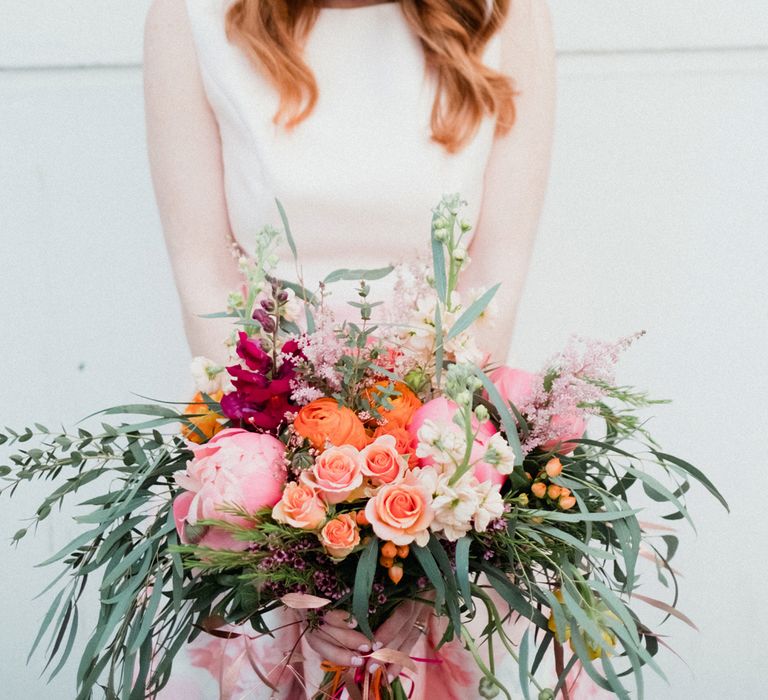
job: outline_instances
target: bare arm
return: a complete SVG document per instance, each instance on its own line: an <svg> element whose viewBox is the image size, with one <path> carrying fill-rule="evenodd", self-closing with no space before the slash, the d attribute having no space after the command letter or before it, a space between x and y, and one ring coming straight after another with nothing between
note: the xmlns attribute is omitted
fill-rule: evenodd
<svg viewBox="0 0 768 700"><path fill-rule="evenodd" d="M145 23L144 75L147 133L150 164L159 211L183 312L186 332L192 353L223 362L224 349L222 343L231 327L231 323L198 318L200 314L224 310L227 294L238 286L240 275L228 243L229 225L225 200L220 138L217 124L205 94L184 0L154 0Z"/></svg>
<svg viewBox="0 0 768 700"><path fill-rule="evenodd" d="M545 0L522 0L513 3L503 31L503 71L513 78L518 94L516 123L508 134L495 140L485 175L485 190L476 233L469 250L472 262L464 275L462 288L469 289L502 282L496 301L499 313L492 328L487 329L479 340L481 347L489 350L496 361L503 362L508 354L516 313L526 276L548 180L555 105L555 59L550 16Z"/></svg>

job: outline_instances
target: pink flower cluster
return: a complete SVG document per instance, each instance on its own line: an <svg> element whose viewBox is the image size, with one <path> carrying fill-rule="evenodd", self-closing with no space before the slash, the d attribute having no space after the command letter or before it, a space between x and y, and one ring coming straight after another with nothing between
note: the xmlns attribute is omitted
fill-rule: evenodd
<svg viewBox="0 0 768 700"><path fill-rule="evenodd" d="M174 474L176 483L185 490L176 497L173 504L173 511L179 538L183 542L219 549L243 550L247 547L246 543L236 540L224 527L208 526L198 527L198 521L216 520L244 527L254 527L254 521L241 515L238 510L250 516L262 509L273 506L280 498L288 474L284 462L285 448L282 442L267 434L259 434L240 429L231 428L220 432L204 445L190 445L194 455L184 470Z"/></svg>
<svg viewBox="0 0 768 700"><path fill-rule="evenodd" d="M563 352L555 356L548 362L544 371L534 374L522 370L503 367L494 372L491 378L504 399L512 403L529 424L530 432L522 446L525 454L537 448L547 451L557 450L566 455L576 447L572 440L581 438L585 432L587 417L596 410L592 406L605 397L604 387L615 383L615 368L620 355L643 333L637 333L612 343L574 337Z"/></svg>

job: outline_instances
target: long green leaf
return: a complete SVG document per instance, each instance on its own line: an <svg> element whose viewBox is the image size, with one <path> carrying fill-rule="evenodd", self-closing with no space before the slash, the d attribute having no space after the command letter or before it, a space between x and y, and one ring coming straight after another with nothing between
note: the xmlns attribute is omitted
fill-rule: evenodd
<svg viewBox="0 0 768 700"><path fill-rule="evenodd" d="M524 700L530 700L530 694L529 665L528 659L529 651L529 631L527 628L520 643L518 666L520 684Z"/></svg>
<svg viewBox="0 0 768 700"><path fill-rule="evenodd" d="M435 289L439 299L442 303L447 304L447 285L446 266L444 244L438 240L435 235L435 229L433 225L431 239L434 278L435 282ZM437 216L433 217L433 224Z"/></svg>
<svg viewBox="0 0 768 700"><path fill-rule="evenodd" d="M520 466L523 462L523 456L518 434L517 424L507 404L491 380L480 368L475 366L474 371L477 377L481 380L490 400L499 413L500 418L506 435L507 440L515 455L515 466Z"/></svg>
<svg viewBox="0 0 768 700"><path fill-rule="evenodd" d="M704 473L686 461L671 455L653 450L652 451L656 457L664 462L675 465L692 476L704 486L724 507L730 513L730 509L728 503L719 491Z"/></svg>
<svg viewBox="0 0 768 700"><path fill-rule="evenodd" d="M363 634L370 638L374 638L368 619L369 602L377 563L379 542L374 536L359 558L354 582L353 593L352 611Z"/></svg>
<svg viewBox="0 0 768 700"><path fill-rule="evenodd" d="M454 338L469 328L483 312L497 292L501 285L499 283L489 289L469 306L456 321L451 328L447 335L448 340Z"/></svg>
<svg viewBox="0 0 768 700"><path fill-rule="evenodd" d="M283 226L285 235L290 249L295 260L298 260L298 255L296 245L291 230L285 210L280 200L276 198L275 200Z"/></svg>
<svg viewBox="0 0 768 700"><path fill-rule="evenodd" d="M324 284L331 284L340 281L359 281L363 280L370 281L381 279L388 275L393 271L394 267L390 265L386 267L373 269L339 269L332 272L325 277Z"/></svg>
<svg viewBox="0 0 768 700"><path fill-rule="evenodd" d="M65 589L61 589L55 597L50 605L36 636L27 658L27 664L37 648L45 633L49 627L55 615L65 591Z"/></svg>
<svg viewBox="0 0 768 700"><path fill-rule="evenodd" d="M438 615L441 613L446 595L446 587L439 568L432 554L428 548L415 545L411 547L411 552L415 555L425 574L434 588L436 593L435 604L435 609Z"/></svg>
<svg viewBox="0 0 768 700"><path fill-rule="evenodd" d="M469 557L472 540L469 536L464 536L457 541L456 546L455 555L456 577L465 605L471 614L474 610L474 603L471 594L471 590L469 578Z"/></svg>

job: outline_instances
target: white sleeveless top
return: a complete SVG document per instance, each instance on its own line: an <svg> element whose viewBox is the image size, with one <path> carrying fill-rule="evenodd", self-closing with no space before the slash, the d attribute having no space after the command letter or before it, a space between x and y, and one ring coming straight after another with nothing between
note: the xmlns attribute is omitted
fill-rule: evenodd
<svg viewBox="0 0 768 700"><path fill-rule="evenodd" d="M459 192L469 204L465 216L474 226L482 199L484 173L494 136L494 120L486 118L473 141L456 155L431 141L430 116L435 93L434 79L426 75L423 51L396 2L352 8L322 8L305 47L305 59L316 76L320 96L313 114L290 132L272 122L278 106L278 93L237 47L227 41L223 19L230 0L186 0L206 93L220 127L227 205L233 235L246 250L252 249L253 234L266 224L281 224L274 199L279 198L285 207L299 253L306 283L313 286L333 269L379 267L428 253L431 212L444 193ZM500 60L500 39L498 35L487 46L486 64L497 67ZM286 249L284 271L295 270Z"/></svg>

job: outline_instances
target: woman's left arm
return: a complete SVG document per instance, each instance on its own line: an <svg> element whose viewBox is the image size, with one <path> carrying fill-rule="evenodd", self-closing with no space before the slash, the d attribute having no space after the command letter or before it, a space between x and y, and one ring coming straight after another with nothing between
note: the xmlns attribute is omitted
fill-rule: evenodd
<svg viewBox="0 0 768 700"><path fill-rule="evenodd" d="M534 240L545 195L549 171L555 107L555 55L550 14L545 0L517 0L511 3L510 13L502 30L502 69L514 82L516 93L516 120L510 132L495 139L485 174L484 193L476 232L469 250L471 263L463 275L462 288L468 290L502 282L495 298L498 312L493 324L478 330L479 344L496 362L504 362L508 354L516 313L529 265Z"/></svg>

